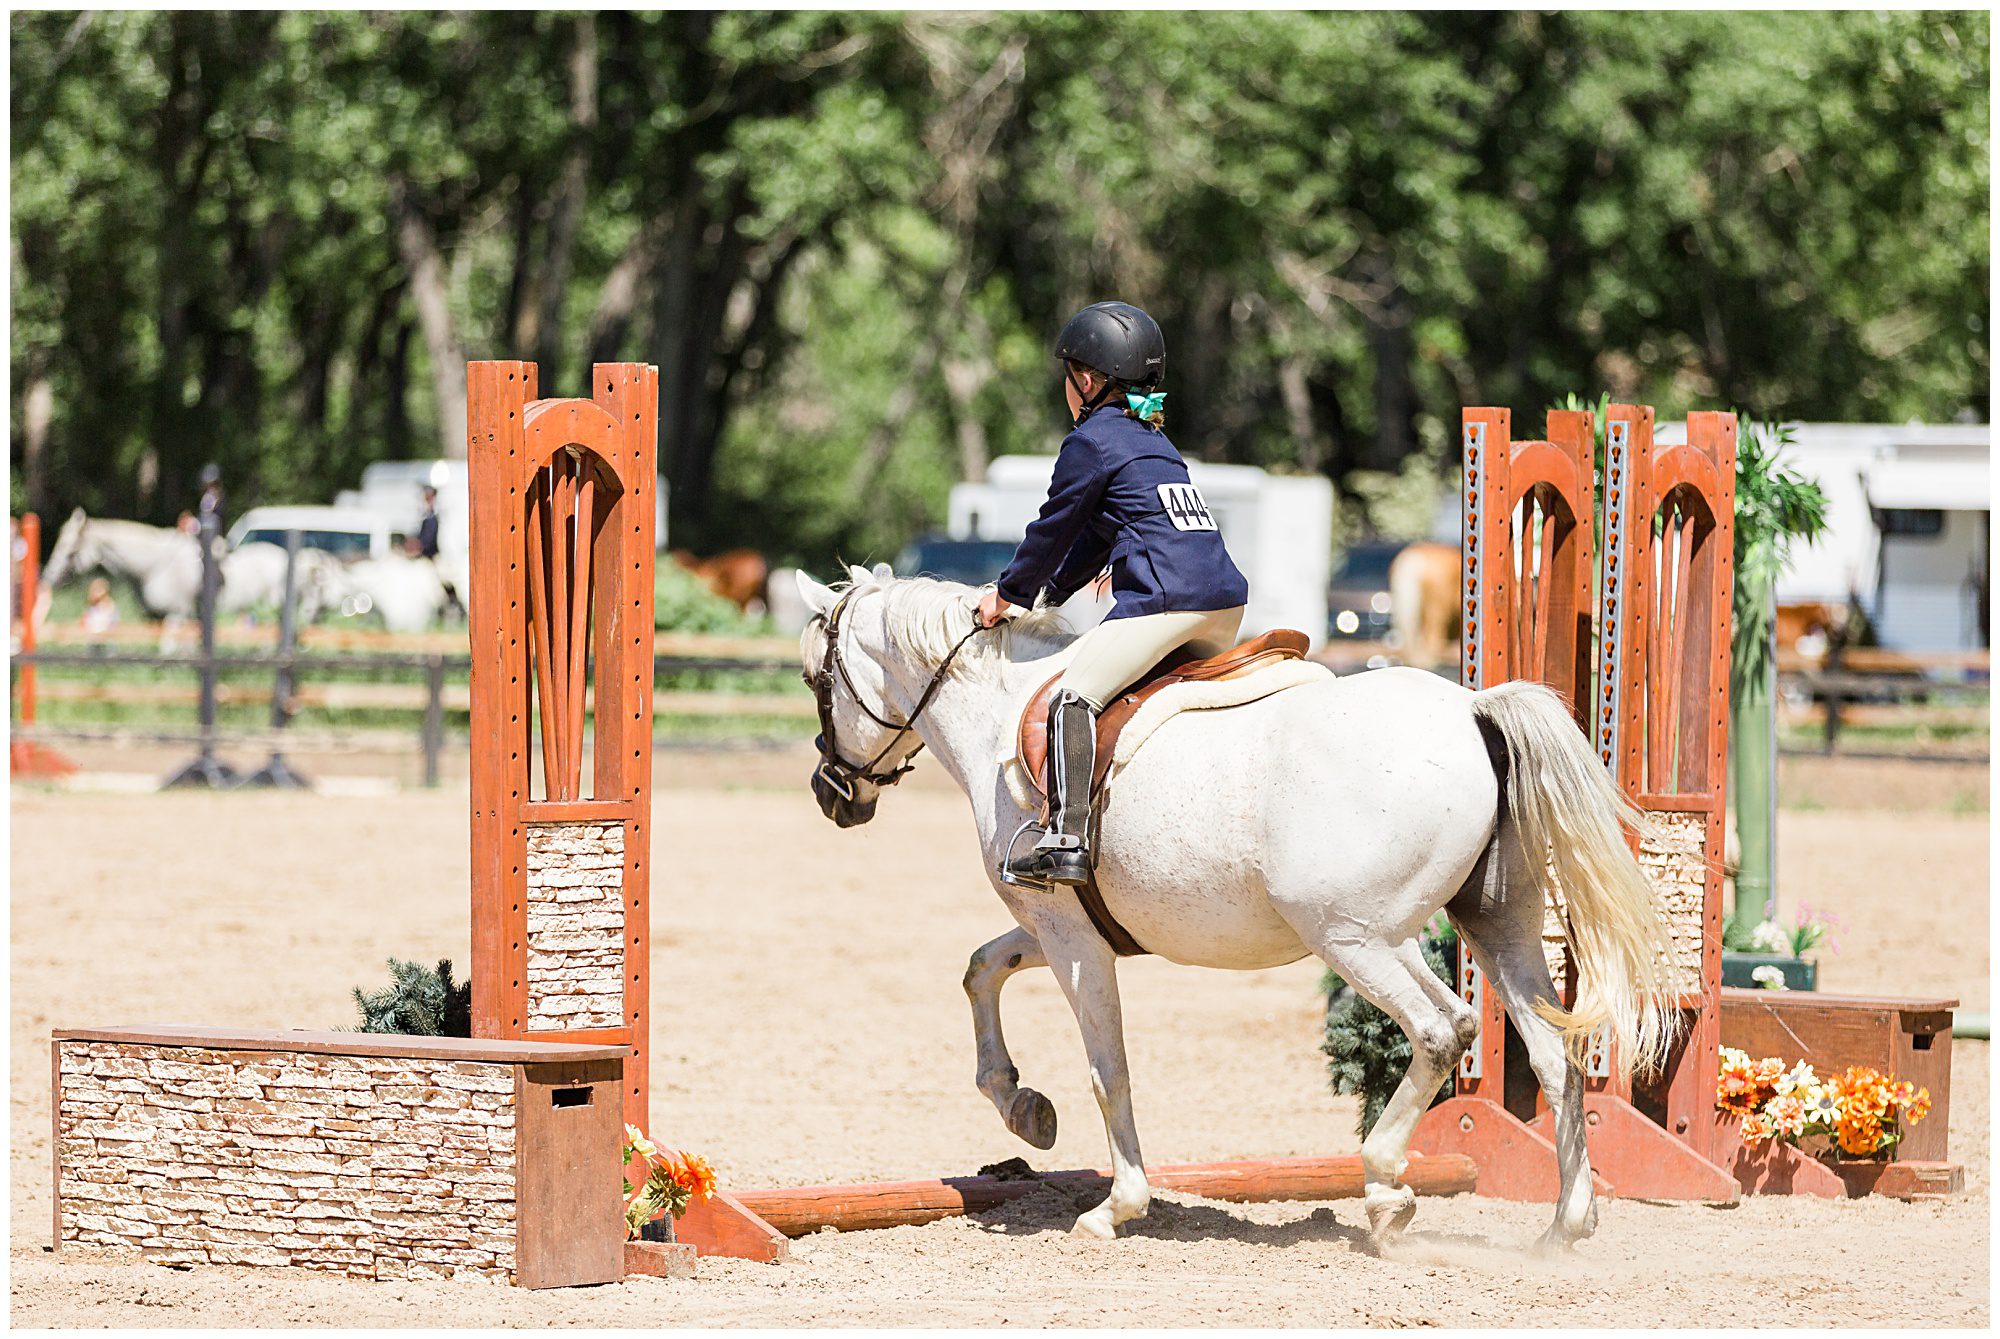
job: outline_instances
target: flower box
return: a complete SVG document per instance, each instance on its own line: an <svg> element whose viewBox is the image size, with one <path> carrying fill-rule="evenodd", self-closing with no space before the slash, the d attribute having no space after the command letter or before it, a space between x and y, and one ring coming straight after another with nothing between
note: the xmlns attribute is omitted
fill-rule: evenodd
<svg viewBox="0 0 2000 1339"><path fill-rule="evenodd" d="M1868 1065L1920 1085L1932 1095L1932 1116L1912 1129L1896 1150L1899 1160L1910 1162L1946 1162L1949 1158L1952 1020L1956 999L1859 996L1725 988L1720 993L1722 1044L1783 1059L1787 1064L1805 1060L1827 1074L1849 1065Z"/></svg>
<svg viewBox="0 0 2000 1339"><path fill-rule="evenodd" d="M1786 989L1811 992L1816 989L1817 961L1788 955L1724 950L1722 954L1722 985L1726 987L1762 988L1752 974L1760 967L1774 966L1784 973Z"/></svg>

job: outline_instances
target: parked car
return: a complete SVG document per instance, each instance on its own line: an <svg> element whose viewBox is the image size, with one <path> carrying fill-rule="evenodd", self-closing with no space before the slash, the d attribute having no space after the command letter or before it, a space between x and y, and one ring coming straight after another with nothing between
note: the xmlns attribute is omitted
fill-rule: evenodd
<svg viewBox="0 0 2000 1339"><path fill-rule="evenodd" d="M1395 541L1365 541L1347 546L1328 590L1328 637L1339 640L1382 640L1390 631L1392 606L1388 580L1389 565L1405 545Z"/></svg>
<svg viewBox="0 0 2000 1339"><path fill-rule="evenodd" d="M320 549L342 560L386 557L402 537L389 518L376 511L358 506L283 505L253 507L242 514L229 530L227 538L232 549L256 541L285 546L287 531L300 530L302 546Z"/></svg>
<svg viewBox="0 0 2000 1339"><path fill-rule="evenodd" d="M1011 559L1017 546L1014 542L999 540L958 540L937 534L916 539L900 553L893 565L897 574L902 576L927 575L979 587L995 580Z"/></svg>

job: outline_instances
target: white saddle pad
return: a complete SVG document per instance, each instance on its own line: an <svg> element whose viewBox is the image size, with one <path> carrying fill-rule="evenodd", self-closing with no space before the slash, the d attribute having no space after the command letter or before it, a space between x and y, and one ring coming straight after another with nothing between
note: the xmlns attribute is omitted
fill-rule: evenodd
<svg viewBox="0 0 2000 1339"><path fill-rule="evenodd" d="M1117 774L1160 727L1182 711L1220 709L1248 704L1288 689L1325 681L1336 677L1328 667L1308 660L1278 660L1247 675L1231 679L1187 682L1171 685L1145 701L1119 735L1105 785L1111 785ZM1040 803L1018 755L1008 760L1005 772L1010 793L1022 806L1035 807Z"/></svg>

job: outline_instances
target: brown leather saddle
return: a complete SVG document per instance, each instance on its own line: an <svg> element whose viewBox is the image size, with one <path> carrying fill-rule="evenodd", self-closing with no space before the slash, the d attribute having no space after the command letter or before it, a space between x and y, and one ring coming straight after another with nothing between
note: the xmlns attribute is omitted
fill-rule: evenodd
<svg viewBox="0 0 2000 1339"><path fill-rule="evenodd" d="M1096 757L1092 780L1092 796L1097 794L1109 769L1118 737L1146 699L1170 685L1193 681L1211 681L1238 678L1280 660L1305 658L1310 644L1306 633L1290 629L1277 629L1245 641L1230 650L1211 657L1197 659L1183 648L1169 655L1105 707L1098 719ZM1018 728L1019 754L1036 794L1045 795L1048 740L1048 709L1059 673L1040 686L1023 711Z"/></svg>

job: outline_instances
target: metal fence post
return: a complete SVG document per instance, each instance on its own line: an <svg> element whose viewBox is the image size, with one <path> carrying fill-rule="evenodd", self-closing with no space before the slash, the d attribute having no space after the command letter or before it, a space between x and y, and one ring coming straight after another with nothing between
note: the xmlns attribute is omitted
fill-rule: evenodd
<svg viewBox="0 0 2000 1339"><path fill-rule="evenodd" d="M220 789L238 783L235 771L215 758L217 671L215 660L215 624L220 575L216 549L221 541L218 509L205 506L200 513L198 538L201 566L199 606L202 656L199 716L200 738L198 755L173 773L162 783L162 788L202 785Z"/></svg>
<svg viewBox="0 0 2000 1339"><path fill-rule="evenodd" d="M271 713L271 726L275 736L270 757L262 769L242 780L243 786L300 789L310 789L310 783L292 769L283 755L282 734L288 727L291 716L291 699L295 682L294 661L297 640L295 619L297 566L301 543L301 532L292 528L286 532L286 566L280 616L278 652L280 658L274 676Z"/></svg>
<svg viewBox="0 0 2000 1339"><path fill-rule="evenodd" d="M423 784L427 787L436 787L440 781L440 759L443 741L443 725L444 657L433 653L426 660L426 678L428 694L422 728Z"/></svg>

